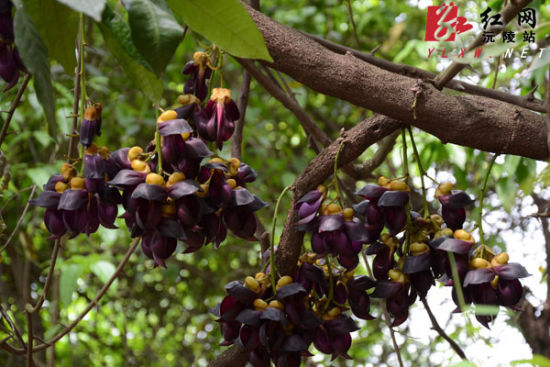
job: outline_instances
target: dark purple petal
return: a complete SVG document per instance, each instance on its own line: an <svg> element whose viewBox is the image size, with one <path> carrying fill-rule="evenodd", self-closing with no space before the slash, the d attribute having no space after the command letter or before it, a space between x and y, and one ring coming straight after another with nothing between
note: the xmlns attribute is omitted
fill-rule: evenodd
<svg viewBox="0 0 550 367"><path fill-rule="evenodd" d="M409 193L404 191L387 191L382 194L378 200L378 206L383 207L403 207L409 200Z"/></svg>
<svg viewBox="0 0 550 367"><path fill-rule="evenodd" d="M337 336L349 333L358 330L359 328L355 322L351 317L343 316L336 319L332 320L325 321L325 325L329 331L331 335Z"/></svg>
<svg viewBox="0 0 550 367"><path fill-rule="evenodd" d="M208 148L201 139L197 138L191 138L185 141L186 152L190 158L204 158L209 156L213 154Z"/></svg>
<svg viewBox="0 0 550 367"><path fill-rule="evenodd" d="M235 298L240 302L246 305L252 304L255 299L257 298L257 294L251 290L242 285L239 281L233 281L227 284L226 284L225 288L226 292Z"/></svg>
<svg viewBox="0 0 550 367"><path fill-rule="evenodd" d="M428 270L430 266L431 258L430 253L423 253L425 254L414 255L410 255L406 257L403 267L403 273L407 274L416 273L421 271Z"/></svg>
<svg viewBox="0 0 550 367"><path fill-rule="evenodd" d="M62 216L62 212L56 210L50 209L46 209L44 217L44 221L45 225L49 232L58 237L62 236L66 232L66 228Z"/></svg>
<svg viewBox="0 0 550 367"><path fill-rule="evenodd" d="M278 300L283 300L288 297L294 295L301 293L305 294L306 292L302 285L297 283L293 282L282 287L278 290L276 295Z"/></svg>
<svg viewBox="0 0 550 367"><path fill-rule="evenodd" d="M447 251L459 254L467 254L470 250L473 244L473 243L457 239L451 238L447 238L440 243L436 248L440 250Z"/></svg>
<svg viewBox="0 0 550 367"><path fill-rule="evenodd" d="M271 307L269 307L264 310L263 311L260 317L263 320L269 320L286 324L286 318L284 314L284 312L277 308Z"/></svg>
<svg viewBox="0 0 550 367"><path fill-rule="evenodd" d="M177 220L164 218L159 222L157 229L163 236L171 238L175 238L179 240L185 240L187 237L185 232L181 224Z"/></svg>
<svg viewBox="0 0 550 367"><path fill-rule="evenodd" d="M74 190L70 189L64 191L59 200L58 209L67 210L71 211L79 209L85 206L88 202L88 191L83 189L79 190Z"/></svg>
<svg viewBox="0 0 550 367"><path fill-rule="evenodd" d="M139 184L133 192L131 198L134 199L143 199L153 201L162 202L166 200L167 195L164 187L158 185L142 183L143 184Z"/></svg>
<svg viewBox="0 0 550 367"><path fill-rule="evenodd" d="M298 200L296 205L295 206L295 207L299 206L297 204L304 202L312 203L317 201L318 199L322 197L322 193L320 191L316 190L312 190L307 193Z"/></svg>
<svg viewBox="0 0 550 367"><path fill-rule="evenodd" d="M243 188L239 188L241 189L236 189L232 191L232 205L235 206L242 206L247 205L252 203L255 199L254 195L250 193L247 189Z"/></svg>
<svg viewBox="0 0 550 367"><path fill-rule="evenodd" d="M356 241L363 243L367 243L371 241L368 233L363 223L356 218L352 221L345 221L344 223L345 231L347 235L351 240Z"/></svg>
<svg viewBox="0 0 550 367"><path fill-rule="evenodd" d="M343 226L344 222L344 217L340 214L336 214L338 215L326 215L320 216L319 221L319 227L318 232L320 233L330 231L335 231L339 229Z"/></svg>
<svg viewBox="0 0 550 367"><path fill-rule="evenodd" d="M287 352L299 352L304 351L308 349L308 346L304 340L300 335L292 334L294 335L287 336L284 341L281 350Z"/></svg>
<svg viewBox="0 0 550 367"><path fill-rule="evenodd" d="M486 283L492 281L496 273L492 269L488 268L479 268L481 269L476 269L468 271L464 279L464 288L471 284L475 285L476 284Z"/></svg>
<svg viewBox="0 0 550 367"><path fill-rule="evenodd" d="M404 285L398 282L388 281L379 281L376 286L375 291L369 296L376 298L389 298L395 295L398 291L402 289L403 286Z"/></svg>
<svg viewBox="0 0 550 367"><path fill-rule="evenodd" d="M473 204L476 200L471 199L471 197L463 191L454 191L448 195L443 195L439 196L439 200L443 206L446 206L452 209L462 209L469 205Z"/></svg>
<svg viewBox="0 0 550 367"><path fill-rule="evenodd" d="M123 169L117 173L117 174L112 180L108 182L109 185L124 186L134 186L144 182L147 174L143 172L138 172L133 170Z"/></svg>
<svg viewBox="0 0 550 367"><path fill-rule="evenodd" d="M30 204L50 209L57 209L60 200L61 194L55 191L45 191L34 199L30 201Z"/></svg>
<svg viewBox="0 0 550 367"><path fill-rule="evenodd" d="M515 279L527 277L531 275L527 271L521 264L517 263L510 263L503 265L494 267L494 272L501 278L507 280L515 280Z"/></svg>
<svg viewBox="0 0 550 367"><path fill-rule="evenodd" d="M169 120L158 124L158 131L161 136L166 136L187 133L192 133L193 129L186 120L182 119L175 119L173 120Z"/></svg>
<svg viewBox="0 0 550 367"><path fill-rule="evenodd" d="M235 320L250 326L256 327L259 325L260 321L260 317L262 313L262 311L258 311L250 309L245 309L239 313L235 319Z"/></svg>
<svg viewBox="0 0 550 367"><path fill-rule="evenodd" d="M385 188L377 185L372 184L368 184L361 189L354 194L356 194L365 198L368 200L371 200L380 198L382 194L388 190L388 189Z"/></svg>
<svg viewBox="0 0 550 367"><path fill-rule="evenodd" d="M188 179L177 182L168 189L168 196L176 200L181 198L181 197L193 194L198 191L202 191L199 184L198 184L193 180Z"/></svg>

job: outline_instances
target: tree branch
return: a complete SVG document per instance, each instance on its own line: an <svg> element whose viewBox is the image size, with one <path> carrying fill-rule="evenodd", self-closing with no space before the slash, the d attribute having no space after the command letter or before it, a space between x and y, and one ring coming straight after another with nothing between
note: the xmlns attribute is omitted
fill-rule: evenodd
<svg viewBox="0 0 550 367"><path fill-rule="evenodd" d="M446 95L429 84L380 69L359 60L351 55L341 55L333 53L297 31L289 29L247 6L249 12L264 36L268 49L274 61L271 66L313 89L319 92L342 99L401 121L405 121L438 137L444 141L487 151L519 155L536 159L545 160L550 156L546 142L547 130L543 117L532 112L509 104L478 96L454 96Z"/></svg>
<svg viewBox="0 0 550 367"><path fill-rule="evenodd" d="M412 78L419 78L425 80L432 80L436 78L437 74L413 66L402 64L397 64L387 60L376 57L372 53L365 53L352 48L335 43L317 36L302 32L305 35L332 51L342 55L349 52L359 59L385 70ZM527 96L514 95L499 91L482 87L472 84L457 80L450 80L445 86L445 88L474 95L482 96L505 102L539 112L546 112L545 102L538 99L531 99Z"/></svg>
<svg viewBox="0 0 550 367"><path fill-rule="evenodd" d="M0 147L7 133L8 128L15 111L30 80L32 74L26 74L21 85L17 92L17 93L12 103L8 112L8 115L2 126L0 133Z"/></svg>
<svg viewBox="0 0 550 367"><path fill-rule="evenodd" d="M30 205L30 201L31 201L34 195L36 189L36 185L33 185L31 193L30 192L29 198L20 217L19 218L14 229L7 240L6 241L2 248L0 249L0 253L7 247L19 229L20 226L28 210Z"/></svg>
<svg viewBox="0 0 550 367"><path fill-rule="evenodd" d="M459 355L462 360L468 360L465 354L458 344L448 335L444 331L439 324L437 320L432 312L426 299L420 296L421 301L423 304L429 317L432 324L434 330L437 331L440 336L447 341L453 350Z"/></svg>
<svg viewBox="0 0 550 367"><path fill-rule="evenodd" d="M235 125L235 129L234 133L232 137L231 146L231 156L240 159L242 158L242 138L244 125L245 115L247 107L248 101L251 76L247 71L243 71L242 80L238 105L240 116Z"/></svg>

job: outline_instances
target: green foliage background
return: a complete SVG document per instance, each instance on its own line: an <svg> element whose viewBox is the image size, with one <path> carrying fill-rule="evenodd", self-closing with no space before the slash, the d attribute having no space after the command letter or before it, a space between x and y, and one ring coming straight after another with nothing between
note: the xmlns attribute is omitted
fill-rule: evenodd
<svg viewBox="0 0 550 367"><path fill-rule="evenodd" d="M157 268L137 250L117 283L79 326L56 345L56 366L202 366L221 352L218 324L207 311L224 297L223 284L258 271L260 264L259 244L229 237L218 250L210 246L194 254L183 255L180 247L168 262L167 269ZM182 43L182 19L178 14L162 31L163 38L150 49L147 34L157 31L145 12L136 18L125 9L155 6L163 14L170 11L164 1L120 1L108 0L102 22L97 22L101 8L76 8L86 13L86 70L88 95L92 100L103 104L103 133L97 142L113 150L124 146L146 145L153 136L156 116L152 101L168 109L183 90L182 67L207 40L190 29ZM25 13L19 23L23 30L31 18L43 40L29 32L17 45L32 53L47 50L52 67L37 59L36 65L27 65L35 76L10 125L10 132L1 148L9 161L11 179L2 194L1 213L7 229L4 236L13 229L28 198L30 185L41 187L65 160L71 123L75 59L69 50L77 34L78 14L61 3L74 7L85 6L76 1L33 0L23 0ZM272 204L284 187L290 184L314 156L304 132L294 116L252 80L244 133L243 160L258 171L259 176L249 189ZM83 309L114 270L131 241L119 219L120 231L102 229L88 238L82 235L67 242L57 266L53 299L42 312L44 339L54 335ZM379 45L378 57L434 71L442 64L439 58L426 59L428 43L423 41L426 11L418 9L416 1L382 0L356 0L352 3L361 50L368 52ZM29 278L34 297L41 290L52 246L42 221L43 209L31 207L10 249L0 255L0 291L2 304L17 315L23 315L18 287ZM489 195L500 200L488 200L488 210L502 211L505 226L490 229L492 246L504 249L507 243L497 235L500 229L527 226L525 219L513 214L514 209L522 206L533 191L540 192L550 181L550 171L547 166L525 158L509 156L497 162L490 181ZM261 2L262 11L284 24L355 48L345 0L266 0ZM423 166L453 175L457 187L477 196L488 161L486 153L442 143L432 136L415 131ZM311 91L296 82L287 80L300 103L329 136L336 138L341 128L348 128L371 114L349 104ZM335 366L388 365L387 358L392 352L390 340L382 322L373 321L362 325L350 351L351 361L332 361ZM499 74L497 87L526 95L536 84L540 86L535 96L543 99L545 67L523 75L533 59L521 60L503 60L507 67ZM402 350L405 359L413 365L428 365L429 356L439 341L424 346L409 338ZM229 55L224 57L224 83L237 96L243 71ZM465 71L476 83L491 87L493 80L494 59L473 64L475 72ZM400 142L376 173L392 177L400 176ZM549 33L550 6L540 0L532 2L539 15L538 41ZM455 1L462 13L475 19L488 3L476 1ZM467 335L469 344L477 341L476 330L471 326L456 329L454 336ZM0 95L0 110L7 110L16 93L16 88ZM0 350L0 365L15 366L20 362ZM264 224L271 223L272 205L258 213ZM375 153L376 146L363 153L361 161L369 158ZM53 94L45 92L51 74ZM280 217L288 210L288 201L283 201ZM53 17L47 21L41 16L45 11ZM216 87L220 76L216 73L212 81ZM497 10L502 1L489 4ZM279 219L278 236L284 221ZM222 155L229 157L227 146ZM407 325L400 330L407 333Z"/></svg>

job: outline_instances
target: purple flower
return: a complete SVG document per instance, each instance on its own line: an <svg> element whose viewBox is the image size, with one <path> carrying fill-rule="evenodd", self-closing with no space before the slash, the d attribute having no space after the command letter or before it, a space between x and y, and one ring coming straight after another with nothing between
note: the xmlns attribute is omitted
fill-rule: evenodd
<svg viewBox="0 0 550 367"><path fill-rule="evenodd" d="M209 141L215 141L218 149L222 149L223 142L227 141L232 136L235 125L235 121L239 119L240 115L237 105L231 98L231 90L223 88L214 88L210 99L205 109L195 109L194 118L199 135L203 138Z"/></svg>
<svg viewBox="0 0 550 367"><path fill-rule="evenodd" d="M298 226L304 225L312 222L316 218L327 191L325 186L319 185L316 190L313 190L307 193L298 200L294 207L298 214L299 221L297 223Z"/></svg>
<svg viewBox="0 0 550 367"><path fill-rule="evenodd" d="M94 105L88 106L85 111L83 120L82 120L80 132L80 143L87 149L93 142L94 136L101 136L102 112L102 107L100 103Z"/></svg>
<svg viewBox="0 0 550 367"><path fill-rule="evenodd" d="M194 94L201 102L207 95L208 89L206 85L206 80L210 78L212 72L210 68L210 60L208 55L203 52L195 52L193 55L193 60L188 62L183 69L182 73L186 75L190 75L190 77L185 84L184 89L184 94Z"/></svg>

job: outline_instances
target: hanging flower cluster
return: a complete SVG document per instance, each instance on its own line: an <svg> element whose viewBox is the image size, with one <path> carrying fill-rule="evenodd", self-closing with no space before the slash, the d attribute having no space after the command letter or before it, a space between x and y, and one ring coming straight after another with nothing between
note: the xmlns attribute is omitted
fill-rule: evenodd
<svg viewBox="0 0 550 367"><path fill-rule="evenodd" d="M256 223L254 212L268 205L247 189L246 185L257 178L256 171L236 158L225 159L214 156L207 144L211 141L219 150L232 135L235 121L239 118L238 108L231 98L231 91L223 88L214 88L210 99L204 108L200 102L206 98L206 82L211 74L209 56L205 53L195 53L193 60L184 68L184 74L191 75L184 89L187 94L179 97L180 107L165 111L157 118L157 135L145 148L138 146L118 149L111 154L104 146L99 150L93 140L101 135L102 117L102 104L89 104L84 113L80 131L80 142L86 150L81 160L83 173L79 176L74 165L64 164L60 174L51 177L42 194L31 203L46 208L45 223L53 238L58 238L68 232L73 236L82 233L90 234L96 231L100 224L108 228L115 228L114 222L118 212L117 204L122 204L124 219L132 237L142 237L141 247L145 255L154 260L156 265L165 266L165 261L175 250L179 240L186 244L185 252L194 252L210 242L219 247L226 237L228 229L239 238L255 241Z"/></svg>

